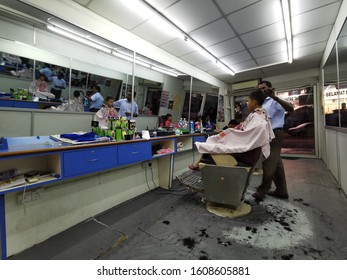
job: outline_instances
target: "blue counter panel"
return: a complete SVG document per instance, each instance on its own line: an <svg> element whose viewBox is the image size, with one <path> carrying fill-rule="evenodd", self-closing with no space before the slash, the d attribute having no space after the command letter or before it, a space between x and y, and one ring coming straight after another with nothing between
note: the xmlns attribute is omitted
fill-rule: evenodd
<svg viewBox="0 0 347 280"><path fill-rule="evenodd" d="M86 149L75 151L63 152L63 176L66 177L80 176L86 174L101 171L108 169L117 167L117 147L113 146L114 147L107 147Z"/></svg>
<svg viewBox="0 0 347 280"><path fill-rule="evenodd" d="M138 143L124 144L119 146L118 149L118 161L119 165L125 165L129 164L136 163L152 159L152 152L151 143L149 142L141 142L143 143Z"/></svg>

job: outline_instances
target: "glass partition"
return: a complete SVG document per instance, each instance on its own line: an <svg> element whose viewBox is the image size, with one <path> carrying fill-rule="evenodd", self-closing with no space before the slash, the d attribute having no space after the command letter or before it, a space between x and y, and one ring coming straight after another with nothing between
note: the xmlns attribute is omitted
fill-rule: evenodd
<svg viewBox="0 0 347 280"><path fill-rule="evenodd" d="M347 127L347 109L346 111L347 96L347 27L346 21L332 50L332 51L324 67L324 94L323 99L325 118L325 122L327 126Z"/></svg>
<svg viewBox="0 0 347 280"><path fill-rule="evenodd" d="M340 127L347 127L347 111L346 107L347 101L347 23L345 22L344 26L341 32L337 41L338 51L338 60L339 82L339 94L338 109L340 120Z"/></svg>
<svg viewBox="0 0 347 280"><path fill-rule="evenodd" d="M31 82L33 81L34 77L33 71L34 67L34 60L29 58L3 52L0 52L0 87L1 97L13 97L16 99L32 99L28 95L28 89Z"/></svg>
<svg viewBox="0 0 347 280"><path fill-rule="evenodd" d="M190 83L186 83L185 92L185 96L181 118L187 118L185 119L196 122L201 120L204 127L208 129L208 130L212 130L216 128L217 121L223 121L220 119L224 118L224 108L220 108L224 106L224 99L218 97L218 88L212 86L200 80L193 78L191 86L190 87Z"/></svg>

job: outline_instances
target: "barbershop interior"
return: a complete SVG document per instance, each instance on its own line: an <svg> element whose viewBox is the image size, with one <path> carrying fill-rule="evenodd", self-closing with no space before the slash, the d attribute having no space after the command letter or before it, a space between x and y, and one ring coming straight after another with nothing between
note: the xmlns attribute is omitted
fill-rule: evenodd
<svg viewBox="0 0 347 280"><path fill-rule="evenodd" d="M342 0L25 0L0 0L0 258L10 260L347 260L347 172L347 97L347 1ZM266 92L259 89L266 81L270 82L268 99L282 108L283 123L275 127L270 116L265 120L273 126L265 143L241 150L233 163L216 161L214 152L201 152L202 148L214 150L220 144L208 144L231 131L230 146L234 147L233 136L248 132L245 126L241 129L250 114L257 114L249 108L253 92ZM278 131L283 139L279 147L273 174L281 168L287 192L276 196L278 180L273 175L266 193L261 192L269 160L264 151L266 146L270 155ZM254 143L260 143L260 132L253 135ZM265 127L262 122L251 128L258 131ZM228 128L229 120L236 120L236 128ZM104 102L96 106L97 94ZM289 103L291 110L285 110L282 103ZM129 109L122 115L124 103ZM200 157L205 153L212 155L208 158ZM230 157L231 152L218 152ZM238 145L245 147L242 139Z"/></svg>

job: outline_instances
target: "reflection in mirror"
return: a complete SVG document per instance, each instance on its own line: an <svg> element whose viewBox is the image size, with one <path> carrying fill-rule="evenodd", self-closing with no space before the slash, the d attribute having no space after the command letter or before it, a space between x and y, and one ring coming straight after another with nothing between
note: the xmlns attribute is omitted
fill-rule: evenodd
<svg viewBox="0 0 347 280"><path fill-rule="evenodd" d="M340 120L340 127L347 127L347 111L346 107L347 99L347 23L346 21L340 33L337 41L338 51L338 60L339 82L339 92L338 109Z"/></svg>
<svg viewBox="0 0 347 280"><path fill-rule="evenodd" d="M347 61L346 57L347 47L347 24L345 22L334 47L324 67L324 108L326 125L330 126L347 127L347 117L345 108L347 99Z"/></svg>
<svg viewBox="0 0 347 280"><path fill-rule="evenodd" d="M16 99L27 100L27 99L31 100L31 97L28 92L29 85L33 78L33 73L34 61L28 58L10 54L8 53L0 52L0 90L1 94L0 97L11 97Z"/></svg>
<svg viewBox="0 0 347 280"><path fill-rule="evenodd" d="M149 116L154 115L158 115L160 106L160 102L162 93L162 87L163 87L162 83L137 77L136 76L135 81L137 95L136 96L136 100L139 107L139 111L141 115Z"/></svg>
<svg viewBox="0 0 347 280"><path fill-rule="evenodd" d="M324 67L324 103L325 121L326 125L333 126L339 126L339 121L338 116L333 111L337 109L338 99L338 90L337 69L336 48L336 44L335 44Z"/></svg>
<svg viewBox="0 0 347 280"><path fill-rule="evenodd" d="M200 80L196 79L192 79L192 91L190 96L190 90L187 89L185 92L185 99L182 114L182 118L187 120L193 121L197 124L201 121L203 126L207 131L216 129L217 120L219 121L224 120L224 108L219 108L218 104L224 107L222 96L220 99L218 96L218 89Z"/></svg>
<svg viewBox="0 0 347 280"><path fill-rule="evenodd" d="M117 100L122 88L123 81L121 80L106 77L88 73L80 72L77 75L77 81L78 87L72 87L72 91L79 90L83 93L84 99L85 111L89 111L93 101L86 96L91 96L94 94L93 90L96 86L100 87L100 93L105 101L108 96L112 97L112 99ZM77 73L77 69L75 72Z"/></svg>
<svg viewBox="0 0 347 280"><path fill-rule="evenodd" d="M35 85L31 85L30 90L35 96L44 99L48 99L57 101L69 98L69 88L68 90L69 75L70 71L66 68L58 65L55 65L40 61L36 61L35 66L35 76L36 82L32 83ZM44 81L48 84L48 88L43 88L42 82L40 86L40 76L43 76Z"/></svg>

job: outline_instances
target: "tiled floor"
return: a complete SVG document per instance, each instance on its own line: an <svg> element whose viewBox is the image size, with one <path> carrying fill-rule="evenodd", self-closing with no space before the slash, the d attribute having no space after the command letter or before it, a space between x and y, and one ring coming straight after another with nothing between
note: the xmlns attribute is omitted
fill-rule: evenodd
<svg viewBox="0 0 347 280"><path fill-rule="evenodd" d="M347 259L347 200L332 178L321 159L284 159L290 196L289 200L280 200L269 196L262 203L256 203L251 195L261 180L261 176L253 176L245 198L252 206L251 213L243 217L231 219L215 216L206 210L203 194L190 191L176 181L172 190L154 190L114 208L93 219L86 221L9 259L130 259L184 259L188 260L203 259L254 259L259 260L272 259Z"/></svg>

